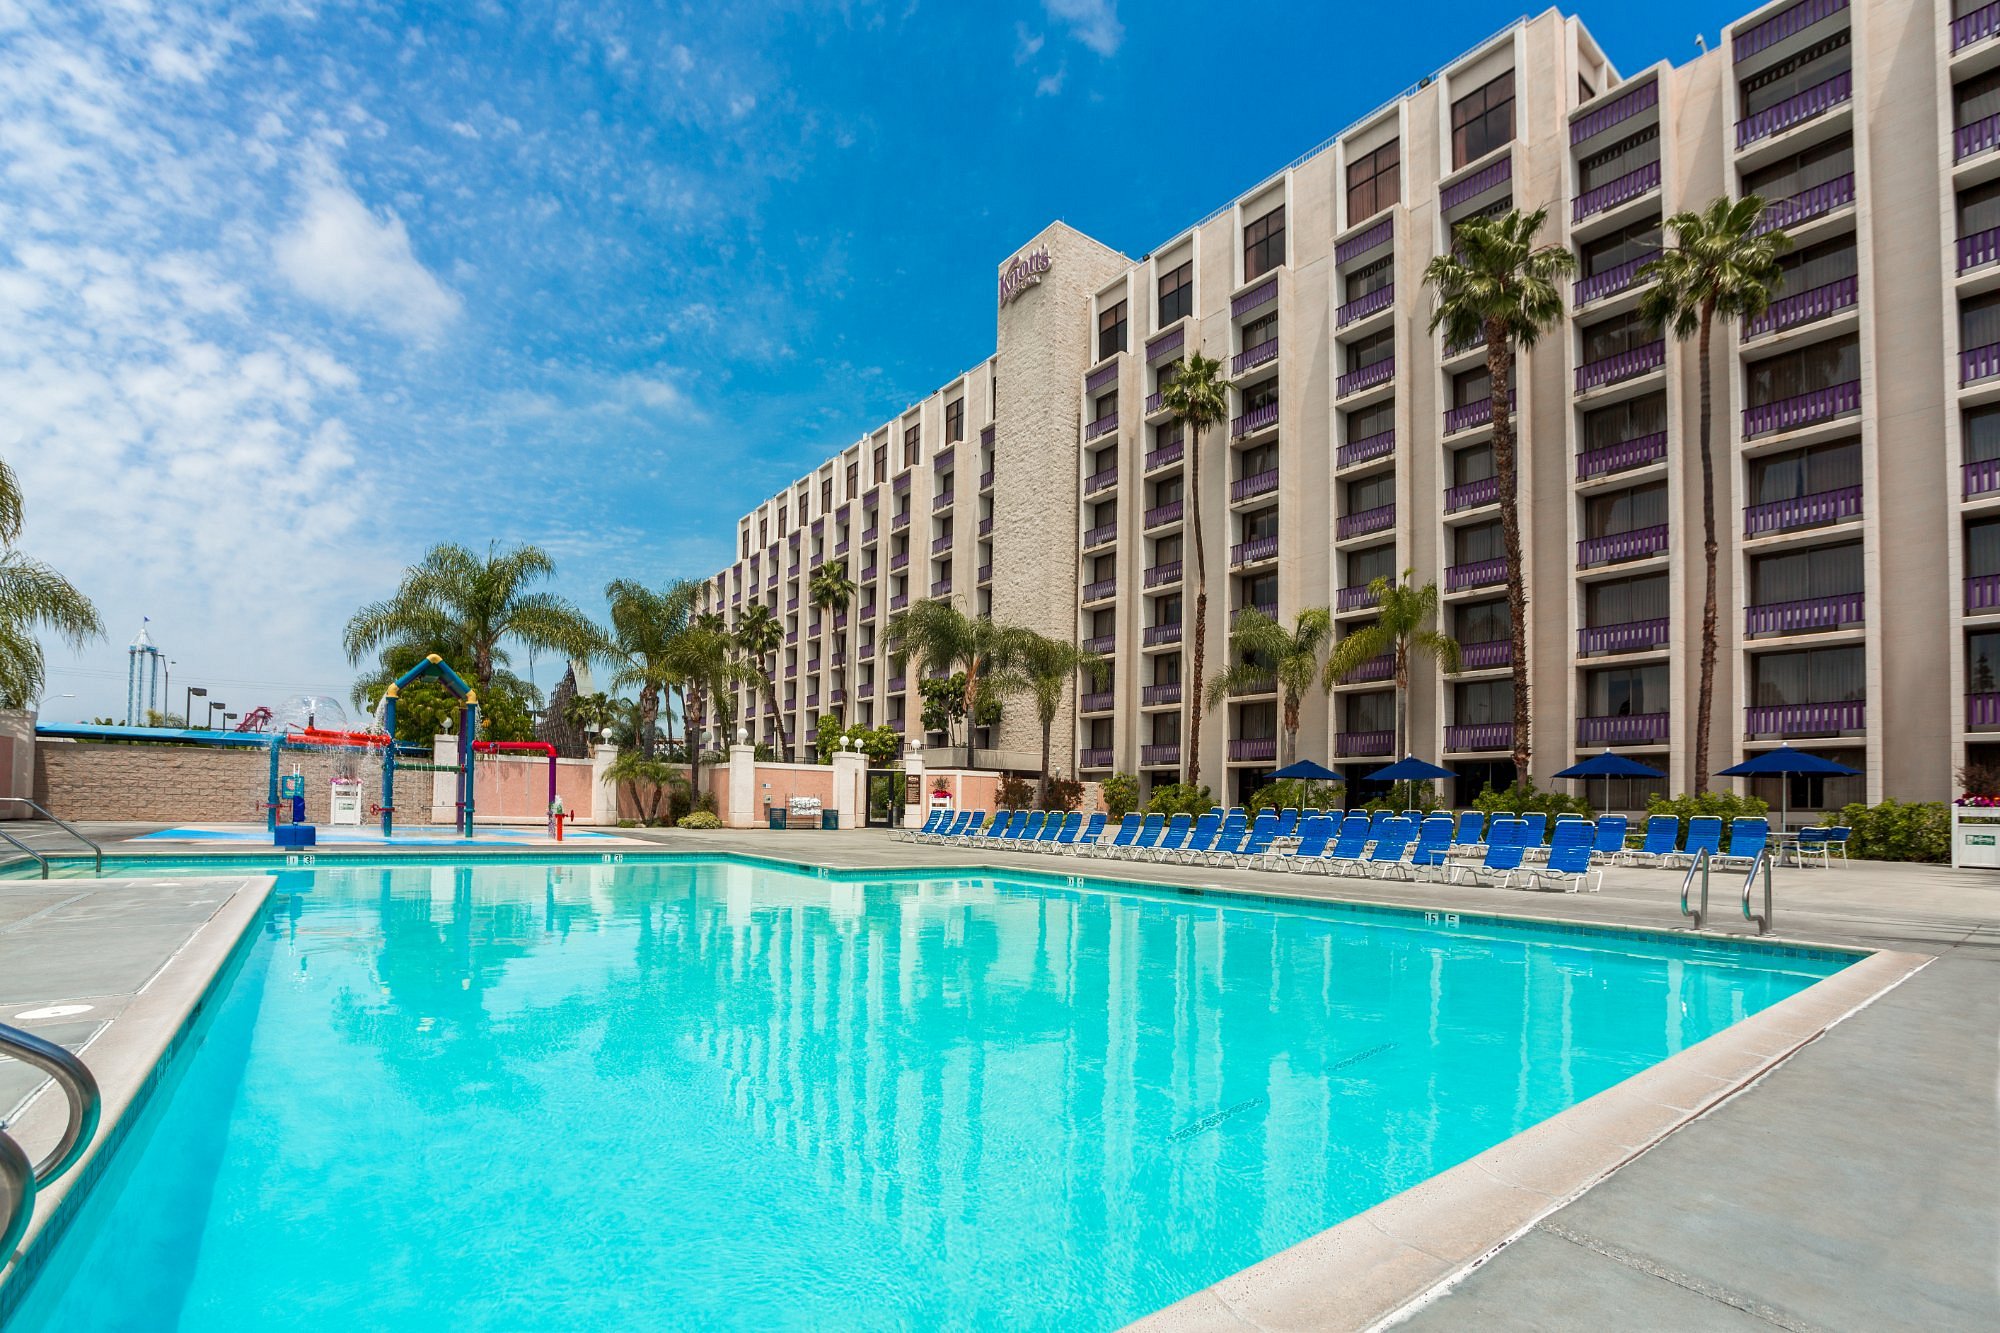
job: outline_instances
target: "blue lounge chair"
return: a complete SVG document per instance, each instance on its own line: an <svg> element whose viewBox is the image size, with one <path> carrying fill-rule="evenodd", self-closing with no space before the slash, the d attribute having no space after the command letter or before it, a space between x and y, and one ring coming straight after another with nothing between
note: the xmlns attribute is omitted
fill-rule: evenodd
<svg viewBox="0 0 2000 1333"><path fill-rule="evenodd" d="M1221 826L1221 816L1213 811L1199 817L1181 847L1168 854L1163 854L1156 859L1186 862L1192 862L1213 850L1218 839Z"/></svg>
<svg viewBox="0 0 2000 1333"><path fill-rule="evenodd" d="M1848 858L1848 844L1852 831L1851 827L1837 825L1828 827L1825 847L1826 853L1839 855L1844 864Z"/></svg>
<svg viewBox="0 0 2000 1333"><path fill-rule="evenodd" d="M1276 827L1277 817L1275 810L1262 810L1237 839L1219 838L1216 846L1206 859L1210 865L1242 864L1245 856L1261 856L1268 847Z"/></svg>
<svg viewBox="0 0 2000 1333"><path fill-rule="evenodd" d="M1352 831L1344 820L1331 845L1316 857L1293 857L1285 863L1287 869L1302 871L1314 871L1325 874L1339 869L1343 874L1360 864L1366 853L1368 842L1365 832Z"/></svg>
<svg viewBox="0 0 2000 1333"><path fill-rule="evenodd" d="M1596 838L1593 849L1596 856L1605 863L1613 863L1624 849L1628 832L1627 816L1622 815L1603 815L1596 821Z"/></svg>
<svg viewBox="0 0 2000 1333"><path fill-rule="evenodd" d="M1482 843L1484 837L1485 817L1482 811L1468 810L1459 815L1454 832L1453 840L1454 846L1466 848L1476 847Z"/></svg>
<svg viewBox="0 0 2000 1333"><path fill-rule="evenodd" d="M1426 817L1417 828L1417 841L1404 867L1412 879L1419 870L1443 870L1448 864L1455 829L1452 817L1447 813Z"/></svg>
<svg viewBox="0 0 2000 1333"><path fill-rule="evenodd" d="M1303 815L1299 823L1297 845L1289 851L1273 853L1267 858L1267 868L1292 869L1300 858L1313 859L1323 856L1338 826L1338 822L1329 817L1313 813Z"/></svg>
<svg viewBox="0 0 2000 1333"><path fill-rule="evenodd" d="M1387 810L1381 810L1373 813L1370 823L1369 835L1371 842L1382 836L1383 831L1390 820L1399 817Z"/></svg>
<svg viewBox="0 0 2000 1333"><path fill-rule="evenodd" d="M1046 822L1046 813L1039 811L1030 811L1025 820L1017 823L1009 835L1009 842L1018 847L1022 844L1031 842L1038 838Z"/></svg>
<svg viewBox="0 0 2000 1333"><path fill-rule="evenodd" d="M1370 816L1363 812L1350 812L1342 817L1337 836L1346 836L1353 835L1367 839L1372 823Z"/></svg>
<svg viewBox="0 0 2000 1333"><path fill-rule="evenodd" d="M974 810L969 812L965 821L943 840L948 842L961 843L969 841L977 837L987 822L988 814L983 810Z"/></svg>
<svg viewBox="0 0 2000 1333"><path fill-rule="evenodd" d="M1655 814L1649 817L1646 824L1642 844L1636 848L1628 848L1619 855L1622 864L1648 864L1656 866L1665 864L1665 859L1676 852L1681 823L1676 815Z"/></svg>
<svg viewBox="0 0 2000 1333"><path fill-rule="evenodd" d="M1091 814L1075 838L1063 850L1065 854L1074 855L1083 854L1098 842L1103 835L1107 820L1104 812L1098 811Z"/></svg>
<svg viewBox="0 0 2000 1333"><path fill-rule="evenodd" d="M1451 878L1455 882L1462 883L1470 881L1506 887L1517 877L1525 873L1522 864L1526 848L1520 842L1489 837L1484 857L1478 864L1463 864L1453 867Z"/></svg>
<svg viewBox="0 0 2000 1333"><path fill-rule="evenodd" d="M1532 850L1544 846L1548 837L1547 823L1549 818L1542 812L1533 812L1521 816L1525 829L1524 846Z"/></svg>
<svg viewBox="0 0 2000 1333"><path fill-rule="evenodd" d="M976 841L982 844L989 844L1004 841L1011 826L1016 819L1023 816L1024 812L1001 810L995 814L990 824L981 832L975 832L973 836Z"/></svg>
<svg viewBox="0 0 2000 1333"><path fill-rule="evenodd" d="M1526 873L1526 886L1533 889L1553 888L1565 892L1592 890L1591 879L1595 832L1586 821L1565 821L1557 825L1555 842L1550 846L1547 864ZM1603 873L1600 868L1595 872L1599 889Z"/></svg>
<svg viewBox="0 0 2000 1333"><path fill-rule="evenodd" d="M1727 850L1711 854L1711 860L1718 865L1727 864L1750 866L1767 847L1769 836L1769 820L1763 817L1746 816L1735 818L1731 823Z"/></svg>
<svg viewBox="0 0 2000 1333"><path fill-rule="evenodd" d="M1128 859L1143 859L1157 845L1165 825L1165 817L1157 812L1145 816L1138 834L1133 843L1121 854Z"/></svg>
<svg viewBox="0 0 2000 1333"><path fill-rule="evenodd" d="M1293 808L1284 808L1279 812L1278 823L1274 836L1277 840L1295 837L1299 818L1299 811Z"/></svg>
<svg viewBox="0 0 2000 1333"><path fill-rule="evenodd" d="M1187 842L1192 824L1191 816L1184 812L1174 814L1168 821L1157 844L1151 850L1148 859L1161 860L1180 850Z"/></svg>
<svg viewBox="0 0 2000 1333"><path fill-rule="evenodd" d="M1416 824L1406 816L1395 816L1386 822L1376 838L1365 865L1365 873L1372 875L1379 871L1385 875L1403 870L1416 834Z"/></svg>
<svg viewBox="0 0 2000 1333"><path fill-rule="evenodd" d="M915 841L941 828L952 813L945 810L933 810L920 828L905 828L897 830L892 836L901 841Z"/></svg>
<svg viewBox="0 0 2000 1333"><path fill-rule="evenodd" d="M1680 850L1663 859L1666 865L1683 864L1692 866L1704 850L1712 858L1720 852L1723 821L1717 816L1696 816L1689 818L1684 842Z"/></svg>
<svg viewBox="0 0 2000 1333"><path fill-rule="evenodd" d="M1100 839L1087 847L1079 847L1077 851L1079 855L1098 857L1114 855L1131 846L1140 830L1143 816L1135 812L1129 812L1122 817L1116 831L1109 840Z"/></svg>
<svg viewBox="0 0 2000 1333"><path fill-rule="evenodd" d="M1060 854L1074 840L1082 825L1082 816L1080 812L1073 811L1051 818L1045 826L1044 835L1037 843L1036 850Z"/></svg>
<svg viewBox="0 0 2000 1333"><path fill-rule="evenodd" d="M917 841L931 843L940 843L946 841L955 834L962 831L969 825L972 812L968 811L946 812L946 819L934 828L928 828L917 835Z"/></svg>

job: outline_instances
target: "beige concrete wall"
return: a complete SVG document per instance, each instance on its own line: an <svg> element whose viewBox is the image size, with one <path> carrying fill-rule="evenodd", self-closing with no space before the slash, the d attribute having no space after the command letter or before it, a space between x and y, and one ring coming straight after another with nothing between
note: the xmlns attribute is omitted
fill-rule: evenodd
<svg viewBox="0 0 2000 1333"><path fill-rule="evenodd" d="M22 711L0 710L0 796L34 797L35 713ZM0 800L0 819L19 819L33 817L33 811L25 806Z"/></svg>

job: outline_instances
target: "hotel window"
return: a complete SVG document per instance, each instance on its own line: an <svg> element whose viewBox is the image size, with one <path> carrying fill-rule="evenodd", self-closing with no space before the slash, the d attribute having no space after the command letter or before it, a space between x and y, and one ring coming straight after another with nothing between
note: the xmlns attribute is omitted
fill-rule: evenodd
<svg viewBox="0 0 2000 1333"><path fill-rule="evenodd" d="M1464 682L1454 685L1454 720L1457 725L1512 722L1514 718L1513 687L1510 678L1486 681Z"/></svg>
<svg viewBox="0 0 2000 1333"><path fill-rule="evenodd" d="M1452 375L1451 390L1451 405L1456 409L1487 401L1491 398L1491 385L1490 370L1482 366Z"/></svg>
<svg viewBox="0 0 2000 1333"><path fill-rule="evenodd" d="M1964 457L1966 462L1984 462L2000 457L2000 404L1967 410L1962 416L1962 429Z"/></svg>
<svg viewBox="0 0 2000 1333"><path fill-rule="evenodd" d="M1865 650L1859 645L1762 654L1753 658L1752 697L1757 706L1841 702L1866 699Z"/></svg>
<svg viewBox="0 0 2000 1333"><path fill-rule="evenodd" d="M1344 724L1342 730L1348 733L1392 732L1395 727L1395 691L1377 691L1351 694L1344 701Z"/></svg>
<svg viewBox="0 0 2000 1333"><path fill-rule="evenodd" d="M849 463L846 472L846 493L848 498L852 498L859 491L859 463Z"/></svg>
<svg viewBox="0 0 2000 1333"><path fill-rule="evenodd" d="M1278 469L1278 451L1276 442L1268 442L1240 452L1238 463L1238 479L1258 477Z"/></svg>
<svg viewBox="0 0 2000 1333"><path fill-rule="evenodd" d="M1850 235L1800 249L1780 261L1783 279L1779 294L1786 296L1810 291L1858 275L1857 252L1854 238Z"/></svg>
<svg viewBox="0 0 2000 1333"><path fill-rule="evenodd" d="M1193 268L1191 259L1162 274L1158 280L1159 308L1158 325L1163 328L1193 313Z"/></svg>
<svg viewBox="0 0 2000 1333"><path fill-rule="evenodd" d="M1345 491L1345 504L1343 512L1349 516L1392 506L1395 501L1395 473L1387 472L1347 483Z"/></svg>
<svg viewBox="0 0 2000 1333"><path fill-rule="evenodd" d="M1746 370L1746 400L1749 407L1757 407L1859 380L1858 338L1851 335L1754 363Z"/></svg>
<svg viewBox="0 0 2000 1333"><path fill-rule="evenodd" d="M1960 342L1961 349L1983 348L2000 342L2000 291L1964 300L1960 308L1961 337Z"/></svg>
<svg viewBox="0 0 2000 1333"><path fill-rule="evenodd" d="M1514 133L1514 75L1511 69L1454 103L1452 109L1453 170L1484 157L1512 140Z"/></svg>
<svg viewBox="0 0 2000 1333"><path fill-rule="evenodd" d="M947 403L945 409L945 436L947 444L964 440L965 410L964 400L960 398Z"/></svg>
<svg viewBox="0 0 2000 1333"><path fill-rule="evenodd" d="M888 449L886 443L875 445L873 453L873 475L875 484L880 484L888 480Z"/></svg>
<svg viewBox="0 0 2000 1333"><path fill-rule="evenodd" d="M1641 666L1606 668L1587 672L1585 678L1585 714L1592 717L1638 716L1668 712L1669 671L1665 663L1656 663Z"/></svg>
<svg viewBox="0 0 2000 1333"><path fill-rule="evenodd" d="M1275 538L1278 534L1279 513L1277 507L1273 506L1246 514L1242 520L1242 540L1246 543Z"/></svg>
<svg viewBox="0 0 2000 1333"><path fill-rule="evenodd" d="M788 530L788 509L784 506L780 506L777 511L777 524L778 530L782 533Z"/></svg>
<svg viewBox="0 0 2000 1333"><path fill-rule="evenodd" d="M1750 606L1766 606L1858 594L1866 590L1862 544L1857 542L1785 552L1751 558L1749 570Z"/></svg>
<svg viewBox="0 0 2000 1333"><path fill-rule="evenodd" d="M1282 204L1246 225L1244 232L1244 281L1251 281L1285 262L1285 210Z"/></svg>
<svg viewBox="0 0 2000 1333"><path fill-rule="evenodd" d="M1588 584L1585 588L1585 626L1592 628L1604 628L1667 619L1669 611L1670 592L1668 575L1662 573Z"/></svg>
<svg viewBox="0 0 2000 1333"><path fill-rule="evenodd" d="M1655 394L1610 405L1587 413L1583 423L1583 447L1587 450L1597 450L1663 433L1666 429L1666 402L1664 394Z"/></svg>
<svg viewBox="0 0 2000 1333"><path fill-rule="evenodd" d="M1491 443L1483 443L1468 448L1454 451L1451 456L1451 473L1453 486L1465 486L1492 478L1497 475Z"/></svg>
<svg viewBox="0 0 2000 1333"><path fill-rule="evenodd" d="M1272 406L1278 402L1279 387L1277 377L1274 376L1243 391L1243 413L1247 415L1265 407Z"/></svg>
<svg viewBox="0 0 2000 1333"><path fill-rule="evenodd" d="M1968 577L1977 577L2000 573L2000 518L1967 523L1964 531L1965 572Z"/></svg>
<svg viewBox="0 0 2000 1333"><path fill-rule="evenodd" d="M769 530L769 523L767 519L760 517L758 526L759 540L760 545L768 544Z"/></svg>
<svg viewBox="0 0 2000 1333"><path fill-rule="evenodd" d="M1967 641L1967 687L1971 692L1988 693L2000 690L2000 633L1988 631L1970 634Z"/></svg>
<svg viewBox="0 0 2000 1333"><path fill-rule="evenodd" d="M1853 174L1854 154L1851 138L1843 138L1809 147L1743 177L1745 195L1755 195L1769 202L1787 199L1835 179Z"/></svg>
<svg viewBox="0 0 2000 1333"><path fill-rule="evenodd" d="M1278 601L1278 575L1274 572L1267 572L1242 580L1242 596L1238 606L1256 606L1274 616Z"/></svg>
<svg viewBox="0 0 2000 1333"><path fill-rule="evenodd" d="M1177 357L1157 367L1155 374L1155 390L1162 393L1184 362L1184 358Z"/></svg>
<svg viewBox="0 0 2000 1333"><path fill-rule="evenodd" d="M1371 439L1393 432L1395 425L1395 403L1392 398L1346 414L1346 439L1349 444Z"/></svg>
<svg viewBox="0 0 2000 1333"><path fill-rule="evenodd" d="M1957 236L1962 239L2000 227L2000 181L1994 181L1962 191L1957 198Z"/></svg>
<svg viewBox="0 0 2000 1333"><path fill-rule="evenodd" d="M1153 603L1154 611L1153 625L1180 625L1183 620L1183 603L1180 593L1174 593L1155 599Z"/></svg>
<svg viewBox="0 0 2000 1333"><path fill-rule="evenodd" d="M1394 255L1387 255L1347 274L1344 280L1346 302L1351 303L1374 292L1390 286L1394 279Z"/></svg>
<svg viewBox="0 0 2000 1333"><path fill-rule="evenodd" d="M920 424L912 424L905 429L903 440L904 446L904 466L912 466L918 461L920 452Z"/></svg>
<svg viewBox="0 0 2000 1333"><path fill-rule="evenodd" d="M1097 359L1103 361L1126 350L1128 325L1127 314L1127 301L1121 300L1099 312Z"/></svg>
<svg viewBox="0 0 2000 1333"><path fill-rule="evenodd" d="M1347 169L1347 223L1352 226L1399 202L1400 158L1400 140L1391 141L1351 161Z"/></svg>
<svg viewBox="0 0 2000 1333"><path fill-rule="evenodd" d="M1394 582L1397 575L1395 546L1391 543L1350 552L1345 557L1347 571L1343 587L1365 587L1378 578L1387 578Z"/></svg>
<svg viewBox="0 0 2000 1333"><path fill-rule="evenodd" d="M1508 601L1503 597L1482 601L1461 603L1454 609L1452 622L1455 639L1463 646L1503 641L1511 639L1511 614Z"/></svg>
<svg viewBox="0 0 2000 1333"><path fill-rule="evenodd" d="M1347 372L1351 373L1365 369L1393 358L1395 347L1395 329L1389 328L1347 345Z"/></svg>
<svg viewBox="0 0 2000 1333"><path fill-rule="evenodd" d="M1116 416L1118 403L1118 396L1115 389L1111 392L1100 396L1095 400L1094 407L1093 424Z"/></svg>
<svg viewBox="0 0 2000 1333"><path fill-rule="evenodd" d="M1181 658L1178 653L1164 653L1153 657L1153 683L1163 685L1180 683L1182 679L1182 667Z"/></svg>
<svg viewBox="0 0 2000 1333"><path fill-rule="evenodd" d="M1861 448L1858 438L1753 458L1750 463L1750 504L1765 504L1859 486L1861 482Z"/></svg>
<svg viewBox="0 0 2000 1333"><path fill-rule="evenodd" d="M829 477L822 481L821 488L821 513L831 510L833 502L833 479Z"/></svg>
<svg viewBox="0 0 2000 1333"><path fill-rule="evenodd" d="M1656 482L1619 491L1591 495L1585 498L1583 530L1586 538L1607 537L1664 526L1667 520L1667 487L1665 482Z"/></svg>
<svg viewBox="0 0 2000 1333"><path fill-rule="evenodd" d="M1580 251L1579 276L1586 279L1592 278L1628 263L1647 261L1659 257L1662 250L1661 226L1657 220L1647 220L1632 224L1618 231L1584 244Z"/></svg>
<svg viewBox="0 0 2000 1333"><path fill-rule="evenodd" d="M1851 69L1850 33L1843 30L1744 80L1741 85L1741 117L1746 119L1778 105Z"/></svg>
<svg viewBox="0 0 2000 1333"><path fill-rule="evenodd" d="M1651 326L1638 310L1583 329L1580 361L1587 364L1613 357L1660 340L1661 334Z"/></svg>
<svg viewBox="0 0 2000 1333"><path fill-rule="evenodd" d="M1241 347L1244 352L1259 348L1277 337L1278 327L1278 314L1274 311L1243 324L1241 332Z"/></svg>
<svg viewBox="0 0 2000 1333"><path fill-rule="evenodd" d="M1660 151L1658 126L1652 126L1636 133L1600 151L1582 158L1578 165L1578 191L1582 193L1620 179L1659 160Z"/></svg>
<svg viewBox="0 0 2000 1333"><path fill-rule="evenodd" d="M1452 529L1453 565L1476 564L1504 558L1505 553L1500 520L1497 518Z"/></svg>

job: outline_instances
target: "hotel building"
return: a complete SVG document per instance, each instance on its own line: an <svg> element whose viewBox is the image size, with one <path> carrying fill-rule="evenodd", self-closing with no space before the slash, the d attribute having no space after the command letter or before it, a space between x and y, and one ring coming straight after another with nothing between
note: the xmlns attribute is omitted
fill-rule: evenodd
<svg viewBox="0 0 2000 1333"><path fill-rule="evenodd" d="M1535 778L1606 746L1667 771L1672 790L1690 786L1703 593L1696 349L1650 330L1636 312L1668 216L1725 195L1757 194L1793 240L1778 300L1753 323L1718 327L1712 354L1721 637L1710 755L1716 769L1785 741L1846 762L1863 776L1793 785L1793 809L1857 800L1946 798L1960 765L2000 761L2000 4L1786 0L1739 19L1699 58L1622 75L1578 20L1553 10L1515 23L1137 260L1056 223L1000 263L994 352L739 520L736 562L709 581L710 604L731 617L760 600L785 624L778 690L793 748L808 751L820 714L897 727L922 746L921 698L885 653L888 618L926 596L1093 645L1111 664L1102 686L1080 681L1057 724L1059 769L1173 782L1185 769L1195 551L1186 438L1161 408L1160 385L1195 348L1225 364L1231 415L1204 438L1199 501L1209 598L1207 675L1225 666L1234 609L1331 607L1339 634L1369 621L1369 581L1408 570L1440 585L1443 628L1464 646L1457 672L1418 662L1409 702L1411 749L1462 774L1455 800L1512 777L1507 581L1526 587ZM1564 318L1519 359L1514 390L1525 569L1509 569L1501 548L1484 352L1434 336L1422 271L1461 220L1513 208L1547 210L1543 236L1578 260ZM1306 700L1298 752L1358 776L1391 758L1394 701L1385 660ZM1200 778L1235 801L1280 762L1280 699L1254 688L1204 715ZM1033 771L1040 729L1019 703L980 742L982 764ZM844 561L862 591L842 614L815 611L807 584L825 560ZM777 721L746 691L738 717L769 740ZM1645 786L1614 788L1615 806L1640 802Z"/></svg>

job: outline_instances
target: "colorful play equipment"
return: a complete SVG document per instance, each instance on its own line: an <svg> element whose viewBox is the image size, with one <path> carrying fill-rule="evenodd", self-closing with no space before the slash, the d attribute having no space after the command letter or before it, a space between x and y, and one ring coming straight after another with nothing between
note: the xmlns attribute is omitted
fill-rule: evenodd
<svg viewBox="0 0 2000 1333"><path fill-rule="evenodd" d="M549 824L551 833L560 841L561 835L559 821L560 808L557 793L557 750L553 744L541 741L482 741L474 742L473 751L498 752L541 752L547 757L547 779Z"/></svg>
<svg viewBox="0 0 2000 1333"><path fill-rule="evenodd" d="M462 835L469 839L474 835L475 821L474 765L478 724L478 703L476 693L439 655L433 653L397 678L385 691L383 737L386 742L395 735L397 700L403 688L426 676L437 678L461 702L457 728L457 816ZM393 835L394 785L397 747L392 743L384 745L380 812L384 839ZM451 772L453 765L409 765L409 767Z"/></svg>

